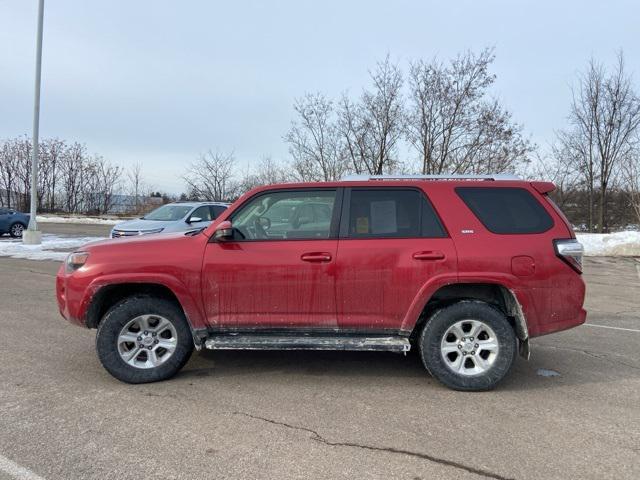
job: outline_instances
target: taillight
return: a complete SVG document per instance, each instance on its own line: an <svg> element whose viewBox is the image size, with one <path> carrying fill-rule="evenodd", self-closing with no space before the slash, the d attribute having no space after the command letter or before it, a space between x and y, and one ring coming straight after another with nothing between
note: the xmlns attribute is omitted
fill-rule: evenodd
<svg viewBox="0 0 640 480"><path fill-rule="evenodd" d="M582 244L575 239L563 239L559 240L554 240L554 248L557 256L564 261L578 273L582 273L582 260L584 252L584 248Z"/></svg>

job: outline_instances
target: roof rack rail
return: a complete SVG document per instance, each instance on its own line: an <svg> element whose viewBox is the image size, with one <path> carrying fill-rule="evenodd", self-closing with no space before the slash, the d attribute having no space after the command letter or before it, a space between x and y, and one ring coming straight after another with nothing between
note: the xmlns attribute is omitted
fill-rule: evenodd
<svg viewBox="0 0 640 480"><path fill-rule="evenodd" d="M370 175L352 174L342 177L341 181L357 181L380 180L475 180L498 181L509 181L522 180L522 178L513 174L498 174L478 175L456 174L424 175L403 174L393 175Z"/></svg>

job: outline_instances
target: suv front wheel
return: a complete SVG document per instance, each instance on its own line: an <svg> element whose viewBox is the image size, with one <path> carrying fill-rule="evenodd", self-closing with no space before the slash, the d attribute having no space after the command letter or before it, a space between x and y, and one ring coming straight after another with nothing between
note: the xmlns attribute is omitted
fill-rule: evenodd
<svg viewBox="0 0 640 480"><path fill-rule="evenodd" d="M99 359L107 371L116 378L127 383L146 383L168 379L177 373L188 361L193 350L193 338L183 312L179 306L165 299L148 296L134 296L121 301L109 310L99 325L96 338L96 346Z"/></svg>
<svg viewBox="0 0 640 480"><path fill-rule="evenodd" d="M432 376L450 388L465 391L479 391L492 389L509 371L517 353L516 337L513 330L503 312L484 302L470 300L458 302L435 312L426 323L419 338L420 353L423 363Z"/></svg>

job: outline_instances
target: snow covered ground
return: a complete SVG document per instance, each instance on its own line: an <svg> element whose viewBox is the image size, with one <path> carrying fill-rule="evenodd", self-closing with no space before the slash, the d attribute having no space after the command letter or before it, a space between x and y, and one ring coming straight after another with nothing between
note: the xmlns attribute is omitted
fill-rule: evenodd
<svg viewBox="0 0 640 480"><path fill-rule="evenodd" d="M86 224L113 225L126 221L122 219L101 218L97 217L75 216L44 215L38 215L36 218L37 222L48 223L63 223Z"/></svg>
<svg viewBox="0 0 640 480"><path fill-rule="evenodd" d="M584 245L586 256L640 256L640 232L634 231L625 231L607 234L602 234L582 233L576 234L577 239Z"/></svg>
<svg viewBox="0 0 640 480"><path fill-rule="evenodd" d="M63 261L69 252L89 242L103 239L99 237L62 237L57 235L47 234L43 234L42 245L24 245L21 240L3 238L0 241L0 256L6 256L14 258L18 258L34 260L48 260Z"/></svg>

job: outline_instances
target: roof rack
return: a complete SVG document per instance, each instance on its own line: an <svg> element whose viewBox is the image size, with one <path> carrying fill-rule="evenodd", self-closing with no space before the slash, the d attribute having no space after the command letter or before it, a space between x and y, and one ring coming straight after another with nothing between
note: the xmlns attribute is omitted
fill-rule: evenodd
<svg viewBox="0 0 640 480"><path fill-rule="evenodd" d="M506 181L523 180L519 176L512 174L498 174L478 175L456 174L426 175L401 174L397 175L369 175L354 174L345 176L340 180L345 181L357 181L380 180L474 180L497 181Z"/></svg>

